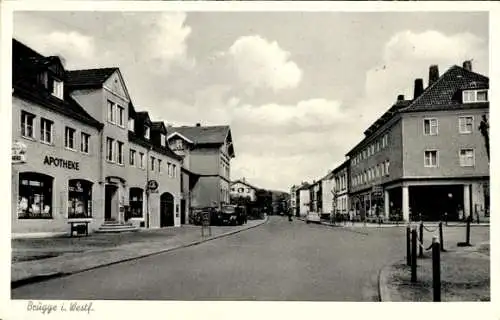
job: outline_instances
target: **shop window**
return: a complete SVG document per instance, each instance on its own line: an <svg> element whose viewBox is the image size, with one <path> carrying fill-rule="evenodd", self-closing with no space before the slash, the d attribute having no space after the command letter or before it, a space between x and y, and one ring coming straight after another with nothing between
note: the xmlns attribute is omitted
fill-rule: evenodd
<svg viewBox="0 0 500 320"><path fill-rule="evenodd" d="M68 182L68 219L81 218L92 218L92 182L84 180L77 179L73 179Z"/></svg>
<svg viewBox="0 0 500 320"><path fill-rule="evenodd" d="M139 188L130 188L129 195L129 201L131 217L134 218L143 218L143 190Z"/></svg>
<svg viewBox="0 0 500 320"><path fill-rule="evenodd" d="M19 174L19 192L17 210L19 219L51 219L53 211L52 205L53 179L52 177L47 175L33 172L24 172Z"/></svg>
<svg viewBox="0 0 500 320"><path fill-rule="evenodd" d="M22 110L21 115L21 133L23 137L31 138L35 139L34 132L34 123L35 115L29 113Z"/></svg>

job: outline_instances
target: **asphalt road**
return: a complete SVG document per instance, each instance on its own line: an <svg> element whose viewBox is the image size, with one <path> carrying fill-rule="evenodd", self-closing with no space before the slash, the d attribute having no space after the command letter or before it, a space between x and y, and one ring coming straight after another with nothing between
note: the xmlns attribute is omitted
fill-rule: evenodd
<svg viewBox="0 0 500 320"><path fill-rule="evenodd" d="M290 222L280 217L271 217L269 222L259 227L198 245L170 252L20 287L12 290L12 299L113 300L215 300L332 301L378 301L377 276L382 266L396 259L403 259L405 253L404 240L404 228L358 228L351 230L304 223L298 220Z"/></svg>

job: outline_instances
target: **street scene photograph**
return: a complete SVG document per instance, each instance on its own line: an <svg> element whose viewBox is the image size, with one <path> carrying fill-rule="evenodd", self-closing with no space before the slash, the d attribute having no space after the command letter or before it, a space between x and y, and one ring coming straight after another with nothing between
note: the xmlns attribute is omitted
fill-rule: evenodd
<svg viewBox="0 0 500 320"><path fill-rule="evenodd" d="M12 74L10 189L10 300L26 300L26 309L40 312L49 299L78 301L63 307L84 313L92 311L92 300L181 301L491 302L490 239L490 142L489 129L490 17L488 11L325 12L247 11L64 11L14 11L12 37L3 42L11 46Z"/></svg>

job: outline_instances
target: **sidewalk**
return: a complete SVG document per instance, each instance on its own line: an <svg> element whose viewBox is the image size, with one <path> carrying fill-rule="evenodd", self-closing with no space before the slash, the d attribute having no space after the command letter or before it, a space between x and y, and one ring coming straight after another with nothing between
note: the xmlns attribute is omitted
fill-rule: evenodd
<svg viewBox="0 0 500 320"><path fill-rule="evenodd" d="M88 237L70 238L24 239L11 240L12 246L11 287L15 287L49 278L67 275L117 263L152 255L194 245L229 235L261 225L267 222L267 218L263 220L249 220L247 224L240 226L211 226L212 235L208 237L208 230L203 238L201 232L201 226L186 225L176 228L168 228L149 230L142 230L138 232L115 234L92 234Z"/></svg>
<svg viewBox="0 0 500 320"><path fill-rule="evenodd" d="M445 232L444 237L445 248L446 252L441 252L441 301L490 301L490 257L489 228L481 228L471 229L471 247L458 247L456 243L465 241L463 229L454 228L451 232ZM379 290L381 301L407 302L412 301L422 301L431 302L433 298L432 289L432 251L424 251L424 258L417 258L417 283L411 283L411 268L406 265L405 257L398 261L385 266L380 272L379 279ZM430 235L424 236L424 247L428 248L430 244Z"/></svg>

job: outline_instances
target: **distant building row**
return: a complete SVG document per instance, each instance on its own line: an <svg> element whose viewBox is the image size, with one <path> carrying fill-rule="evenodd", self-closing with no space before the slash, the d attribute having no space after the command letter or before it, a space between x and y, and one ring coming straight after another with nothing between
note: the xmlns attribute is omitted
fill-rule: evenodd
<svg viewBox="0 0 500 320"><path fill-rule="evenodd" d="M472 71L472 63L466 60L462 67L453 66L440 76L437 65L430 66L428 87L424 89L423 79L415 79L414 96L410 100L399 94L396 102L364 132L366 137L346 154L346 161L319 180L291 187L292 207L296 215L304 215L308 212L315 212L326 215L333 213L350 214L362 220L368 217L380 216L387 219L408 221L421 218L427 220L459 220L472 215L484 219L489 217L489 131L488 127L489 107L488 93L489 78Z"/></svg>

